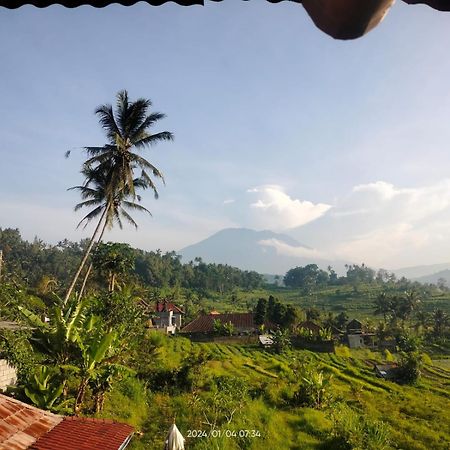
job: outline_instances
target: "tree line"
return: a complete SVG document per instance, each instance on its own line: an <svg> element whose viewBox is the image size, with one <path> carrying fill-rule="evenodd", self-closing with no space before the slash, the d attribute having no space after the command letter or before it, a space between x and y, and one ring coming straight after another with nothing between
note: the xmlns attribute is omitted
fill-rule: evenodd
<svg viewBox="0 0 450 450"><path fill-rule="evenodd" d="M302 289L305 293L309 293L318 288L329 286L351 285L356 289L362 285L378 284L390 286L394 288L409 289L413 289L422 286L420 282L407 280L405 277L397 278L395 274L383 269L376 271L362 263L361 265L355 264L346 265L346 274L340 277L330 265L326 270L321 269L315 264L309 264L305 266L292 268L285 275L283 279L284 284L289 287ZM438 287L445 290L445 287L441 282Z"/></svg>
<svg viewBox="0 0 450 450"><path fill-rule="evenodd" d="M171 286L178 286L204 292L213 291L221 294L230 292L237 287L248 291L262 286L264 281L262 276L256 272L243 270L224 264L206 263L200 258L184 263L176 252L146 251L134 248L122 243L99 243L90 258L93 273L88 282L88 289L96 290L106 287L112 291L117 283L122 284L131 282L148 286L160 288ZM18 229L0 229L0 247L3 251L3 277L14 279L19 283L35 288L44 293L51 288L54 292L61 293L70 281L88 244L87 239L76 242L65 240L53 246L37 238L30 242L23 239Z"/></svg>

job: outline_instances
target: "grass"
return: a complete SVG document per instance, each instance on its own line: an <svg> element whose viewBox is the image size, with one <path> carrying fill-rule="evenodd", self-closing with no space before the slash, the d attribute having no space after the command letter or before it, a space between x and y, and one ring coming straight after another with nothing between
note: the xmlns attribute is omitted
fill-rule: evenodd
<svg viewBox="0 0 450 450"><path fill-rule="evenodd" d="M192 343L181 336L167 340L161 356L163 364L174 367L190 349L200 348L209 352L212 359L208 361L201 375L202 380L209 380L215 376L233 376L244 380L252 394L248 398L243 409L226 428L234 430L245 429L258 430L262 437L248 438L188 438L186 448L194 450L220 450L249 449L287 450L312 449L321 450L338 448L333 446L330 409L318 410L302 407L294 407L284 401L284 394L288 392L295 377L291 368L294 361L309 361L318 368L333 375L332 382L333 404L344 402L360 415L374 421L382 421L387 424L391 441L390 448L409 450L448 450L450 446L449 367L435 363L426 366L419 384L415 386L400 385L375 377L366 360L383 361L382 353L338 349L337 354L316 354L308 351L290 350L282 355L273 354L253 346L228 345L213 343ZM208 429L194 413L195 393L182 393L175 395L159 392L148 393L145 388L145 381L128 380L117 386L109 395L104 416L132 423L142 435L134 437L130 450L158 450L163 448L164 438L174 416L182 433L187 437L189 429ZM208 396L208 388L206 383L203 388Z"/></svg>

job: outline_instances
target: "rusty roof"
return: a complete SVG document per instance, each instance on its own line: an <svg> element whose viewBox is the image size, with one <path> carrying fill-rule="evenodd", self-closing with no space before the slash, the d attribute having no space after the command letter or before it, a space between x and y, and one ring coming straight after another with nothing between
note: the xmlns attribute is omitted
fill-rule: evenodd
<svg viewBox="0 0 450 450"><path fill-rule="evenodd" d="M28 448L39 438L46 433L51 430L63 420L63 417L51 413L37 408L7 396L0 394L0 450L24 450Z"/></svg>
<svg viewBox="0 0 450 450"><path fill-rule="evenodd" d="M213 314L202 315L195 319L184 327L180 332L189 333L209 333L214 331L214 320L220 320L223 324L231 322L236 330L255 330L259 327L253 321L254 314L250 312L247 313L235 313Z"/></svg>
<svg viewBox="0 0 450 450"><path fill-rule="evenodd" d="M125 448L126 444L129 440L134 430L130 425L105 419L86 418L78 417L65 417L64 420L44 436L37 440L30 448L30 450L117 450Z"/></svg>

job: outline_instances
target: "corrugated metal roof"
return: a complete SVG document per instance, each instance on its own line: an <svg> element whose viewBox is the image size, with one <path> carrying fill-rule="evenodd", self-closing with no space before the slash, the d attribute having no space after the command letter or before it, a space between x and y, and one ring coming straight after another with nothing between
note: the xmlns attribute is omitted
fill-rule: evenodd
<svg viewBox="0 0 450 450"><path fill-rule="evenodd" d="M61 0L57 1L53 0L2 0L0 5L9 8L17 8L24 5L33 5L39 7L46 7L55 4L59 4L70 8L85 5L89 5L97 7L103 7L112 4L120 4L126 6L130 6L138 2L140 0ZM450 11L450 0L401 0L406 3L414 5L415 4L422 4L427 5L435 9L443 11ZM157 6L172 1L184 6L197 5L204 5L204 0L142 0L151 5ZM272 3L277 3L286 0L266 0ZM288 0L297 3L302 3L302 0ZM320 0L315 0L318 4ZM214 1L222 1L220 0L211 0Z"/></svg>
<svg viewBox="0 0 450 450"><path fill-rule="evenodd" d="M317 27L329 35L337 39L354 39L362 36L378 25L383 19L396 0L290 0L302 5ZM55 1L49 0L3 0L1 4L8 8L17 8L23 5L30 4L39 7L46 7L53 4L60 4L67 7L75 7L83 5L90 5L98 7L104 7L110 4L116 3L126 6L130 6L138 2L134 0L59 0ZM409 4L425 4L442 11L450 11L450 0L402 0ZM204 0L173 0L181 6L204 5ZM149 4L158 6L172 0L144 0ZM285 0L266 0L272 3L277 3Z"/></svg>
<svg viewBox="0 0 450 450"><path fill-rule="evenodd" d="M0 450L24 450L28 448L39 438L46 433L51 430L63 420L63 417L42 410L4 395L0 395Z"/></svg>

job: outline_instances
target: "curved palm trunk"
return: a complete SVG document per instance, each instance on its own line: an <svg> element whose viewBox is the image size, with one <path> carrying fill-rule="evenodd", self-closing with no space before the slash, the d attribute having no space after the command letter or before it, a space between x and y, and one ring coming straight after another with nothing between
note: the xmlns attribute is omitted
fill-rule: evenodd
<svg viewBox="0 0 450 450"><path fill-rule="evenodd" d="M64 299L64 304L66 304L72 293L83 268L89 256L95 241L95 238L97 234L106 215L108 208L105 209L96 227L88 246L85 252L81 262Z"/></svg>
<svg viewBox="0 0 450 450"><path fill-rule="evenodd" d="M84 278L83 281L78 297L79 301L81 299L88 279L91 272L93 268L93 265L91 261ZM102 230L102 231L96 243L95 248L96 248L101 241L107 226L107 221L105 220Z"/></svg>

